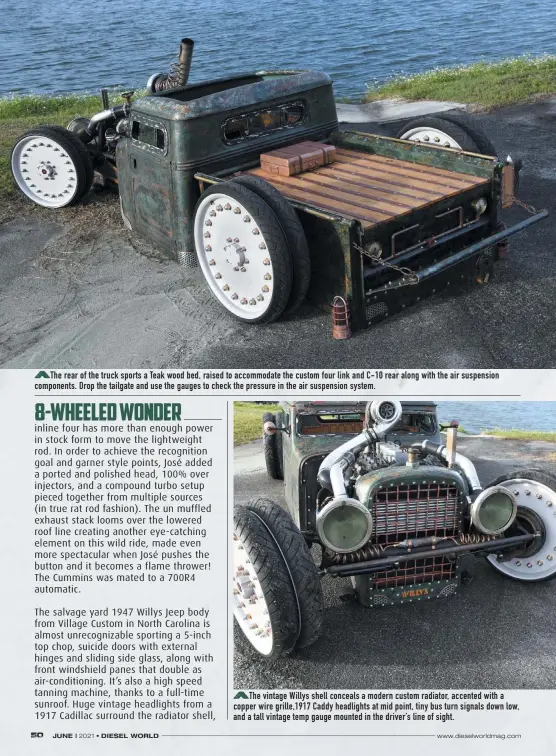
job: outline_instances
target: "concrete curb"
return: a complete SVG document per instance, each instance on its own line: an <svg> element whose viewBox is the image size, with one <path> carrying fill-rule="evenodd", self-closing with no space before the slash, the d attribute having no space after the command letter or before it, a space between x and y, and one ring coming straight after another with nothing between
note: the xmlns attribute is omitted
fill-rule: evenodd
<svg viewBox="0 0 556 756"><path fill-rule="evenodd" d="M425 101L409 102L387 99L370 103L352 104L337 103L338 121L342 123L388 122L451 110L457 109L466 110L467 105L455 102Z"/></svg>

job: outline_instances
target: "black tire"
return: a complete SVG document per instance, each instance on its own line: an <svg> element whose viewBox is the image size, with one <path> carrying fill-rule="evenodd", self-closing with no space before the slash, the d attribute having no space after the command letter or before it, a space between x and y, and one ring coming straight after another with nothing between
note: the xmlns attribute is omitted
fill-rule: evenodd
<svg viewBox="0 0 556 756"><path fill-rule="evenodd" d="M402 128L397 135L397 139L403 139L405 134L414 129L419 127L435 129L446 134L458 144L462 150L476 153L480 153L479 145L475 141L466 129L450 120L433 116L423 116L412 121ZM432 143L421 142L425 145L429 144L433 145L436 143ZM438 146L444 146L439 143Z"/></svg>
<svg viewBox="0 0 556 756"><path fill-rule="evenodd" d="M284 312L285 316L291 314L301 305L307 295L311 276L311 262L308 244L303 228L295 210L285 197L273 186L268 182L258 177L249 175L241 175L234 177L233 181L248 187L258 194L272 209L279 221L288 243L291 255L293 276L291 294Z"/></svg>
<svg viewBox="0 0 556 756"><path fill-rule="evenodd" d="M469 117L459 114L454 115L449 113L442 113L442 119L447 120L457 125L469 135L478 148L479 153L488 156L497 157L498 153L494 145L483 131L477 127Z"/></svg>
<svg viewBox="0 0 556 756"><path fill-rule="evenodd" d="M529 468L510 471L500 476L487 485L485 488L496 485L504 485L505 482L516 479L523 479L539 483L551 490L553 494L550 507L543 502L541 509L541 514L536 513L536 515L541 521L545 517L551 528L554 517L554 512L556 505L556 475L540 468ZM507 575L497 568L492 561L487 560L492 568L505 577L512 579L518 582L530 583L545 582L556 579L556 568L553 574L547 576L531 579L522 579L513 575ZM521 505L518 500L518 512L517 517L519 517ZM524 509L528 509L531 505L526 501ZM534 562L534 554L530 554L528 558ZM539 551L544 551L544 543L540 546ZM551 554L556 562L556 552ZM550 545L552 548L552 541Z"/></svg>
<svg viewBox="0 0 556 756"><path fill-rule="evenodd" d="M287 511L269 499L261 498L250 502L246 507L259 516L271 533L277 544L288 568L295 591L299 610L300 624L299 635L295 644L296 649L314 644L321 634L324 612L324 602L321 582L317 568L304 538L299 529Z"/></svg>
<svg viewBox="0 0 556 756"><path fill-rule="evenodd" d="M258 513L248 506L235 505L233 516L234 537L239 539L255 572L267 604L272 633L272 646L268 654L260 654L267 659L275 659L292 651L299 636L299 613L296 596L288 568L272 534ZM250 641L236 616L236 620L248 644Z"/></svg>
<svg viewBox="0 0 556 756"><path fill-rule="evenodd" d="M276 426L276 416L272 413L266 412L263 416L263 447L267 474L274 480L283 480L283 472L281 462L281 455L278 446L278 438L281 434L277 432L273 434L267 434L264 430L264 426L267 422L271 422Z"/></svg>
<svg viewBox="0 0 556 756"><path fill-rule="evenodd" d="M284 472L283 449L283 432L277 432L276 435L276 448L277 456L279 467L280 475L280 479L284 480ZM276 428L284 428L284 412L280 410L276 412Z"/></svg>
<svg viewBox="0 0 556 756"><path fill-rule="evenodd" d="M25 194L13 171L13 163L14 155L21 141L33 136L49 138L66 151L75 167L76 177L76 190L70 201L53 209L57 209L78 204L89 191L93 182L94 170L91 156L85 146L75 134L60 126L49 125L47 126L40 126L30 130L21 135L15 143L10 156L10 163L13 177L21 191ZM32 201L32 197L26 196Z"/></svg>
<svg viewBox="0 0 556 756"><path fill-rule="evenodd" d="M264 237L267 247L267 252L272 264L273 275L274 279L270 304L261 316L256 318L250 318L244 317L229 308L224 297L218 297L225 308L240 321L251 324L271 323L282 315L288 303L292 287L292 269L291 256L288 243L279 220L268 203L250 188L232 180L221 184L216 184L208 188L200 197L195 208L195 217L203 200L214 194L225 193L243 205L258 225ZM197 254L203 274L210 285L197 247ZM214 292L211 287L212 295L217 296Z"/></svg>

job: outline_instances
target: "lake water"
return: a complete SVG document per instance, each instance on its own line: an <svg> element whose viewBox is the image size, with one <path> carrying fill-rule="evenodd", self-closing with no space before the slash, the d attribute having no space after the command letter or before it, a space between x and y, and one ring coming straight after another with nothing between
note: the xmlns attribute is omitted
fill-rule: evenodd
<svg viewBox="0 0 556 756"><path fill-rule="evenodd" d="M505 429L556 431L556 402L517 402L513 403L492 401L486 402L448 402L438 401L438 415L441 422L449 422L454 419L459 421L465 430L472 433L478 433L484 430L500 428Z"/></svg>
<svg viewBox="0 0 556 756"><path fill-rule="evenodd" d="M2 0L2 20L0 24L0 95L15 92L55 93L90 90L112 85L143 87L151 73L167 70L169 62L176 55L181 37L189 36L196 40L191 81L264 68L309 67L326 71L334 78L336 95L360 97L367 83L381 82L396 74L411 74L436 67L529 54L556 53L556 5L553 0L449 0L403 3L392 0L349 0L339 3L329 0L283 0L279 2L212 0L133 0L72 0Z"/></svg>

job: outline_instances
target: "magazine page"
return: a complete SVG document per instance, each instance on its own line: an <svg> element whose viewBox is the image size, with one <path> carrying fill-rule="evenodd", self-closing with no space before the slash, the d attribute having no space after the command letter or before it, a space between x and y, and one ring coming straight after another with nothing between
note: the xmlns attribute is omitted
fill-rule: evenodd
<svg viewBox="0 0 556 756"><path fill-rule="evenodd" d="M320 754L325 749L385 750L397 754L554 755L556 744L551 714L556 688L556 442L555 109L554 2L454 2L405 7L391 1L192 2L7 0L2 6L0 90L0 462L3 485L1 572L1 751L9 756L164 756L246 752Z"/></svg>
<svg viewBox="0 0 556 756"><path fill-rule="evenodd" d="M246 737L273 752L284 747L320 750L323 738L374 739L400 754L410 744L422 753L466 752L470 745L483 753L522 752L525 743L549 754L555 741L545 714L553 696L552 613L554 474L554 441L547 441L556 419L556 406L551 371L487 373L485 377L449 378L441 371L414 371L414 379L377 379L373 394L329 388L359 379L359 371L315 371L253 372L251 379L234 371L184 371L10 370L2 372L1 397L5 489L4 607L4 734L10 753L123 752L174 753L188 738L196 750L237 749ZM249 380L262 396L234 393L233 384ZM529 398L529 380L536 384L535 399ZM293 394L275 388L289 381Z"/></svg>

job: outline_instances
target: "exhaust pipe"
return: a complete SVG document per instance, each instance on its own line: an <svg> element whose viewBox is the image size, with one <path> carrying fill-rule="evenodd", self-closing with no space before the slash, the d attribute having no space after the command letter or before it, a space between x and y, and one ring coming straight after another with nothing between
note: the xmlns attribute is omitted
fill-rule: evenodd
<svg viewBox="0 0 556 756"><path fill-rule="evenodd" d="M467 457L455 451L453 447L449 449L444 444L437 445L428 440L425 440L420 443L413 444L412 448L422 451L443 460L462 474L468 483L471 492L475 494L480 493L483 489L474 465Z"/></svg>
<svg viewBox="0 0 556 756"><path fill-rule="evenodd" d="M376 425L364 429L362 433L342 445L333 451L324 459L319 468L317 479L321 486L333 491L335 498L347 498L347 493L345 488L344 475L345 470L355 462L355 454L370 444L384 439L386 435L398 422L402 413L401 403L393 400L376 400L367 404L365 415L368 422L371 417Z"/></svg>
<svg viewBox="0 0 556 756"><path fill-rule="evenodd" d="M194 45L194 41L189 38L183 38L180 44L180 50L177 62L173 64L170 71L166 74L161 73L155 74L149 78L147 85L147 91L152 94L153 93L186 86L189 76Z"/></svg>

